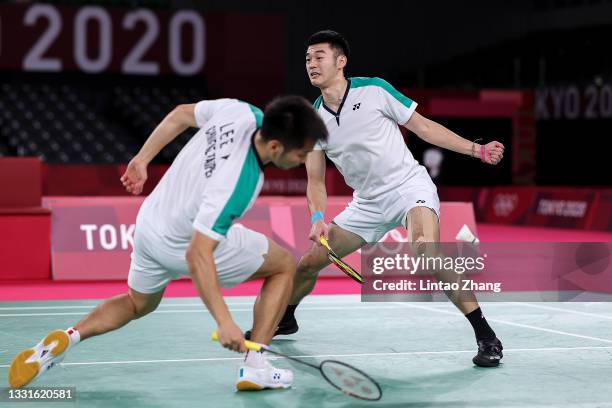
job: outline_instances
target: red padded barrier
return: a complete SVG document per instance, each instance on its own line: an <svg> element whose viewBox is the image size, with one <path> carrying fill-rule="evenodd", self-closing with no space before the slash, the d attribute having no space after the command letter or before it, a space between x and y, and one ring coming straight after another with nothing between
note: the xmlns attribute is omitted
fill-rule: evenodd
<svg viewBox="0 0 612 408"><path fill-rule="evenodd" d="M51 225L50 211L43 209L13 209L0 212L0 259L2 263L0 269L0 280L11 280L15 279L24 280L46 279L50 278L51 250L51 237L50 233Z"/></svg>

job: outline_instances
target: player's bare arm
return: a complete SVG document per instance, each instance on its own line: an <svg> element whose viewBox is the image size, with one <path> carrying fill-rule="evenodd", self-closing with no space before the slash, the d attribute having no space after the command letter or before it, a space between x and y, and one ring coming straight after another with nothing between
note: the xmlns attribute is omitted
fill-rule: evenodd
<svg viewBox="0 0 612 408"><path fill-rule="evenodd" d="M496 165L502 160L504 151L504 145L495 140L485 145L481 155L482 146L460 136L436 122L414 112L409 120L403 126L414 133L423 140L429 143L446 149L478 158L489 164Z"/></svg>
<svg viewBox="0 0 612 408"><path fill-rule="evenodd" d="M141 193L147 178L147 166L160 151L168 144L189 127L196 127L196 123L194 111L195 104L181 104L171 111L154 130L148 138L136 156L130 162L125 172L120 179L127 192L137 195Z"/></svg>
<svg viewBox="0 0 612 408"><path fill-rule="evenodd" d="M325 170L326 166L325 155L322 150L314 150L308 154L305 164L307 172L308 181L307 188L307 200L311 215L318 213L316 212L325 213L327 197L325 182ZM313 242L318 242L319 236L323 235L328 239L328 227L322 218L313 223L309 237Z"/></svg>
<svg viewBox="0 0 612 408"><path fill-rule="evenodd" d="M220 343L225 347L234 351L241 352L246 352L242 330L237 326L233 320L221 293L213 253L219 242L199 232L194 232L192 239L186 254L186 258L192 280L199 293L200 297L215 320L218 326L217 330Z"/></svg>

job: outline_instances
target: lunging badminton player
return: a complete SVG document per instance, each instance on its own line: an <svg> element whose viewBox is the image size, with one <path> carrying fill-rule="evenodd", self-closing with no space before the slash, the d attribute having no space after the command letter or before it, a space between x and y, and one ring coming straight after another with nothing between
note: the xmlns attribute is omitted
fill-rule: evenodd
<svg viewBox="0 0 612 408"><path fill-rule="evenodd" d="M202 101L196 104L178 105L155 129L136 156L131 160L121 180L127 191L139 195L147 178L147 166L160 150L188 127L201 128L178 155L155 189L145 200L138 213L128 281L130 291L103 302L72 328L52 331L37 345L18 354L10 365L8 378L11 388L24 386L62 360L70 349L80 341L115 330L155 310L169 282L183 275L190 276L204 303L216 321L219 340L225 348L245 353L243 332L235 323L221 294L220 287L230 287L250 279L263 278L264 283L254 307L253 340L265 344L270 341L288 301L296 268L295 261L290 253L262 234L240 226L232 226L233 221L250 208L261 191L263 180L263 166L269 162L286 169L302 164L316 142L327 138L327 129L308 101L299 96L285 96L272 101L264 113L252 105L232 99ZM248 352L236 384L237 389L288 388L292 382L292 371L274 368L261 353Z"/></svg>
<svg viewBox="0 0 612 408"><path fill-rule="evenodd" d="M320 234L328 238L332 248L342 257L355 251L366 243L379 241L386 232L399 226L405 226L416 254L423 251L424 243L438 242L440 206L436 188L425 168L415 160L405 144L398 125L405 127L427 142L437 146L480 159L488 164L497 165L503 157L504 147L501 143L494 141L482 146L461 137L437 123L415 112L416 103L399 92L383 79L362 77L346 78L344 72L349 56L349 45L341 35L333 31L323 31L313 34L307 41L306 70L312 85L320 89L321 93L314 105L329 130L329 140L319 142L308 156L306 163L308 177L307 198L312 217L310 237L315 243L299 262L290 303L276 334L291 334L299 329L293 313L299 302L312 291L319 271L329 263L326 250L317 242ZM502 356L502 345L485 319L473 293L449 296L473 326L479 351L472 361L479 366L497 366ZM329 224L325 224L326 192L324 176L326 155L333 161L349 186L354 189L353 199L346 209Z"/></svg>

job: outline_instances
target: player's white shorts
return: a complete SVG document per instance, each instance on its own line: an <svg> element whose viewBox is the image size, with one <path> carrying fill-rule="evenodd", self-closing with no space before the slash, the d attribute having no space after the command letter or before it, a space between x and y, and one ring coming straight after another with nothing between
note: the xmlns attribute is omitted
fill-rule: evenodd
<svg viewBox="0 0 612 408"><path fill-rule="evenodd" d="M145 223L137 223L134 238L134 243L128 280L129 287L141 293L155 293L164 289L170 281L190 274L185 256L189 242L179 244L168 242ZM264 261L264 256L268 251L268 239L262 234L239 225L233 225L228 231L226 238L220 242L213 253L219 281L222 287L229 288L247 280L260 268Z"/></svg>
<svg viewBox="0 0 612 408"><path fill-rule="evenodd" d="M364 199L354 196L352 201L348 205L333 221L337 225L343 229L358 235L366 242L370 243L377 242L383 237L385 233L399 226L405 226L407 213L413 208L421 206L432 209L440 218L440 204L436 187L424 168L418 173L403 185L373 199Z"/></svg>

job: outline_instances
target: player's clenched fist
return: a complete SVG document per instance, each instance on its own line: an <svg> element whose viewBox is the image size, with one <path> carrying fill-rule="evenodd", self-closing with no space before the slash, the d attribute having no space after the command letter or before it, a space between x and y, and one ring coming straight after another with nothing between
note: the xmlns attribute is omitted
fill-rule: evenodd
<svg viewBox="0 0 612 408"><path fill-rule="evenodd" d="M504 146L501 142L493 141L483 146L483 150L481 160L488 164L496 165L502 160L504 151Z"/></svg>

